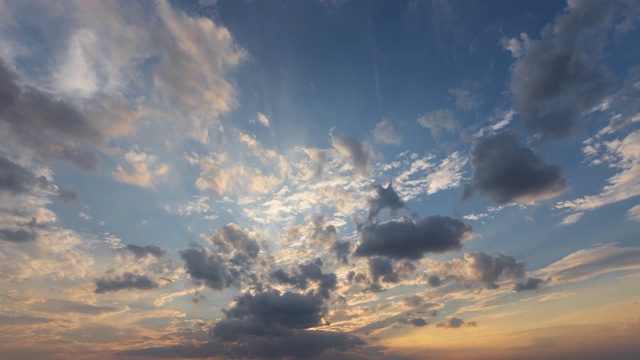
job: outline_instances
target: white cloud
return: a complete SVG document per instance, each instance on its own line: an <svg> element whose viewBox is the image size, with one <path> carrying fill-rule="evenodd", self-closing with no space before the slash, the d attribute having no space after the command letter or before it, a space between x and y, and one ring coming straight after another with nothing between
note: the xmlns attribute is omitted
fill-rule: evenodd
<svg viewBox="0 0 640 360"><path fill-rule="evenodd" d="M453 113L453 111L444 109L446 110L438 110L426 113L418 119L418 123L422 126L430 130L432 136L437 138L441 135L443 131L452 132L456 129L456 122Z"/></svg>
<svg viewBox="0 0 640 360"><path fill-rule="evenodd" d="M569 210L572 214L568 215L562 223L571 223L577 221L579 214L640 195L640 130L636 130L625 137L622 141L618 140L595 142L593 148L585 151L588 155L601 152L600 158L595 159L602 163L607 163L611 168L621 169L618 173L606 180L608 184L604 186L599 194L595 195L588 195L577 199L566 201L561 201L556 204L556 208Z"/></svg>
<svg viewBox="0 0 640 360"><path fill-rule="evenodd" d="M455 97L455 103L457 108L465 110L471 110L478 107L480 105L480 101L475 93L474 95L470 90L466 89L458 88L452 88L448 91Z"/></svg>
<svg viewBox="0 0 640 360"><path fill-rule="evenodd" d="M402 139L399 134L397 134L391 121L387 119L380 122L376 125L373 131L374 140L379 143L388 144L393 144L397 145L402 143Z"/></svg>
<svg viewBox="0 0 640 360"><path fill-rule="evenodd" d="M258 113L255 120L252 120L252 122L255 122L257 120L259 123L266 127L270 127L270 121L268 117L262 113Z"/></svg>
<svg viewBox="0 0 640 360"><path fill-rule="evenodd" d="M636 222L640 222L640 204L630 208L627 212L627 217L632 220Z"/></svg>
<svg viewBox="0 0 640 360"><path fill-rule="evenodd" d="M167 164L157 162L157 158L153 155L149 155L143 152L138 152L134 149L125 154L125 166L118 165L112 174L117 181L146 188L154 188L160 179L168 174L169 168Z"/></svg>

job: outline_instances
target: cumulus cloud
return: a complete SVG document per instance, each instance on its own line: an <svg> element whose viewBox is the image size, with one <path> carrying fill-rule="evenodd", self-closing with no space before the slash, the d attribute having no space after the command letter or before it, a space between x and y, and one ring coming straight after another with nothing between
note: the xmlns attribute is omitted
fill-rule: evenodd
<svg viewBox="0 0 640 360"><path fill-rule="evenodd" d="M544 137L559 138L567 137L575 127L580 116L600 102L615 83L614 75L600 62L607 33L619 3L611 1L581 1L570 2L564 13L557 17L555 22L544 27L540 39L536 40L523 36L523 42L516 39L503 41L518 59L513 66L510 86L516 100L517 108L529 129L540 132Z"/></svg>
<svg viewBox="0 0 640 360"><path fill-rule="evenodd" d="M306 264L298 265L298 269L294 270L290 275L281 269L279 269L271 273L271 277L278 282L284 284L293 285L303 290L306 290L310 282L315 283L317 286L315 294L323 299L330 298L331 292L337 288L337 276L333 273L324 274L322 271L323 262L319 257L315 262Z"/></svg>
<svg viewBox="0 0 640 360"><path fill-rule="evenodd" d="M391 258L416 260L422 258L425 253L440 253L459 250L462 246L462 241L469 238L473 233L472 227L459 220L436 215L427 217L416 221L406 218L401 218L373 224L363 225L359 231L360 243L354 254L358 256L385 256Z"/></svg>
<svg viewBox="0 0 640 360"><path fill-rule="evenodd" d="M478 326L476 321L465 322L464 320L454 317L453 317L441 322L436 324L436 327L448 329L451 329L465 327L474 327Z"/></svg>
<svg viewBox="0 0 640 360"><path fill-rule="evenodd" d="M351 247L351 242L347 240L341 241L342 240L337 240L333 245L331 249L336 255L339 261L341 261L346 264L348 263L348 257L350 253Z"/></svg>
<svg viewBox="0 0 640 360"><path fill-rule="evenodd" d="M487 289L495 289L499 287L495 282L501 277L512 279L520 279L524 277L525 271L525 264L516 260L514 257L502 254L493 257L483 252L469 252L464 255L466 262L466 268L469 278L480 281Z"/></svg>
<svg viewBox="0 0 640 360"><path fill-rule="evenodd" d="M261 124L266 127L270 127L270 121L268 117L264 114L262 113L258 113L256 116L255 120L252 119L252 122L257 122Z"/></svg>
<svg viewBox="0 0 640 360"><path fill-rule="evenodd" d="M55 158L65 160L84 170L94 170L98 168L99 159L95 153L85 147L98 146L104 143L105 138L80 111L70 104L47 93L41 91L33 87L19 84L17 73L0 58L0 123L4 125L11 137L3 137L3 141L19 141L20 145L31 149L44 159Z"/></svg>
<svg viewBox="0 0 640 360"><path fill-rule="evenodd" d="M518 201L529 202L541 199L546 199L559 195L566 187L566 182L563 171L560 166L547 163L543 157L521 143L519 136L514 132L509 131L498 134L490 135L476 140L471 153L472 157L473 173L471 183L465 190L463 198L467 198L476 190L488 197L498 204L504 204Z"/></svg>
<svg viewBox="0 0 640 360"><path fill-rule="evenodd" d="M346 159L358 174L366 176L369 170L370 165L369 161L370 155L372 151L369 146L351 138L339 138L331 137L332 146L340 153L340 155Z"/></svg>
<svg viewBox="0 0 640 360"><path fill-rule="evenodd" d="M195 282L202 282L212 289L219 290L233 286L238 286L247 278L260 250L260 246L257 239L245 229L235 224L231 223L218 228L208 240L212 246L212 250L204 249L190 249L179 251L180 255L185 262L186 271Z"/></svg>
<svg viewBox="0 0 640 360"><path fill-rule="evenodd" d="M38 238L38 234L34 231L22 229L0 229L0 239L10 242L19 243L34 241Z"/></svg>
<svg viewBox="0 0 640 360"><path fill-rule="evenodd" d="M134 289L145 290L158 288L159 284L152 279L145 275L139 275L128 272L126 272L120 276L99 278L95 280L96 289L94 291L95 293L100 294L124 290Z"/></svg>
<svg viewBox="0 0 640 360"><path fill-rule="evenodd" d="M374 197L368 199L368 220L371 221L384 209L388 209L393 212L405 208L405 204L393 188L392 183L389 183L386 188L380 185L375 184L373 187L376 193Z"/></svg>
<svg viewBox="0 0 640 360"><path fill-rule="evenodd" d="M167 175L169 171L168 165L163 163L158 163L156 157L145 153L132 150L125 154L126 166L118 165L112 174L117 181L146 188L153 188L159 179Z"/></svg>
<svg viewBox="0 0 640 360"><path fill-rule="evenodd" d="M378 257L373 257L368 260L369 270L374 283L378 283L379 279L383 281L381 282L396 283L401 280L397 272L396 272L392 263L389 259Z"/></svg>
<svg viewBox="0 0 640 360"><path fill-rule="evenodd" d="M392 122L388 119L380 122L376 125L373 131L374 140L378 143L399 145L402 141L401 136L396 132Z"/></svg>
<svg viewBox="0 0 640 360"><path fill-rule="evenodd" d="M453 111L449 110L437 110L430 112L426 113L418 119L418 123L422 126L430 130L433 137L437 138L441 135L443 131L451 132L455 131L456 127L456 122L454 116Z"/></svg>

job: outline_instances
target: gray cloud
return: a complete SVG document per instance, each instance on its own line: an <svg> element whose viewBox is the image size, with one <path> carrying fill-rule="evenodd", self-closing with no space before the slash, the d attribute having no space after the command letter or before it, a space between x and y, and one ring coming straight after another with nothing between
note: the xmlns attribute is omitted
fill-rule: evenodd
<svg viewBox="0 0 640 360"><path fill-rule="evenodd" d="M68 203L76 200L78 196L77 190L73 189L67 189L65 190L61 190L58 192L58 196L63 202Z"/></svg>
<svg viewBox="0 0 640 360"><path fill-rule="evenodd" d="M536 278L528 278L527 280L523 282L521 281L517 282L514 286L514 291L518 292L538 289L543 281L542 279Z"/></svg>
<svg viewBox="0 0 640 360"><path fill-rule="evenodd" d="M390 182L386 188L380 185L375 184L373 187L376 192L376 196L367 200L369 206L368 213L368 220L371 221L384 209L388 209L394 212L400 209L405 208L405 204L393 188Z"/></svg>
<svg viewBox="0 0 640 360"><path fill-rule="evenodd" d="M332 145L354 168L360 175L367 175L369 168L369 155L370 151L361 143L351 138L331 138Z"/></svg>
<svg viewBox="0 0 640 360"><path fill-rule="evenodd" d="M370 273L374 283L378 283L380 279L384 282L393 283L397 283L400 279L393 266L393 265L389 259L378 257L374 257L369 259L368 264Z"/></svg>
<svg viewBox="0 0 640 360"><path fill-rule="evenodd" d="M473 279L480 281L487 289L495 289L499 287L495 282L501 277L512 279L522 279L525 274L525 263L516 261L514 257L502 254L493 257L483 252L468 252L464 256L467 262L466 267L468 275Z"/></svg>
<svg viewBox="0 0 640 360"><path fill-rule="evenodd" d="M0 191L9 193L16 195L31 192L33 188L37 187L42 188L46 188L49 184L48 180L43 176L38 176L29 170L0 155Z"/></svg>
<svg viewBox="0 0 640 360"><path fill-rule="evenodd" d="M441 322L436 324L436 327L449 329L450 328L470 327L474 327L478 326L476 321L466 322L464 320L454 317L453 317Z"/></svg>
<svg viewBox="0 0 640 360"><path fill-rule="evenodd" d="M122 290L135 289L145 290L152 289L159 287L159 284L150 278L144 275L137 275L126 271L123 275L115 277L108 277L97 279L95 281L96 288L94 292L99 294L118 291Z"/></svg>
<svg viewBox="0 0 640 360"><path fill-rule="evenodd" d="M38 234L35 232L22 229L13 230L11 229L0 229L0 239L11 242L18 243L28 242L37 240Z"/></svg>
<svg viewBox="0 0 640 360"><path fill-rule="evenodd" d="M95 153L85 149L81 145L97 146L104 143L105 139L101 133L94 127L82 113L66 102L30 86L21 86L18 82L18 75L0 59L0 123L4 124L20 143L34 150L43 158L58 158L68 161L85 170L95 170L98 166L99 159Z"/></svg>
<svg viewBox="0 0 640 360"><path fill-rule="evenodd" d="M436 275L432 275L430 276L429 276L427 281L429 285L433 287L437 287L441 285L442 283L442 281L440 277Z"/></svg>
<svg viewBox="0 0 640 360"><path fill-rule="evenodd" d="M473 173L471 185L467 186L463 199L469 198L475 189L498 204L504 204L516 201L530 201L554 197L567 188L563 170L560 166L547 163L544 157L522 144L518 135L514 132L510 131L477 139L471 153L472 157Z"/></svg>
<svg viewBox="0 0 640 360"><path fill-rule="evenodd" d="M414 318L409 320L409 323L416 327L421 327L425 326L429 324L429 321L427 321L422 318Z"/></svg>
<svg viewBox="0 0 640 360"><path fill-rule="evenodd" d="M309 237L309 241L311 245L325 245L330 243L334 243L337 241L338 229L333 225L327 223L327 215L319 214L312 217L310 224L311 233Z"/></svg>
<svg viewBox="0 0 640 360"><path fill-rule="evenodd" d="M136 258L141 258L150 255L157 257L162 257L167 251L155 245L137 246L139 245L128 244L126 249L130 251L134 254Z"/></svg>
<svg viewBox="0 0 640 360"><path fill-rule="evenodd" d="M86 303L60 299L48 299L44 301L34 303L30 306L33 310L50 313L74 313L90 315L98 315L106 313L118 311L120 308L108 306L99 306L87 304Z"/></svg>
<svg viewBox="0 0 640 360"><path fill-rule="evenodd" d="M404 303L408 306L413 307L417 307L422 304L423 300L423 298L417 295L413 295L408 297L407 296L404 300Z"/></svg>
<svg viewBox="0 0 640 360"><path fill-rule="evenodd" d="M581 1L572 3L563 14L557 17L555 22L546 26L542 32L540 40L530 40L525 36L521 45L522 54L513 66L510 86L516 101L517 107L529 129L541 132L544 137L561 138L567 137L574 128L579 117L601 101L616 82L612 73L600 63L603 48L606 42L606 35L618 3L611 1Z"/></svg>
<svg viewBox="0 0 640 360"><path fill-rule="evenodd" d="M351 245L350 241L347 240L343 241L338 240L333 244L332 249L336 255L339 261L341 261L346 264L348 263L348 256L350 253Z"/></svg>
<svg viewBox="0 0 640 360"><path fill-rule="evenodd" d="M355 256L384 256L397 259L409 259L416 260L422 258L426 252L439 253L459 250L462 246L462 241L472 235L473 231L472 227L459 220L435 215L416 221L406 218L397 219L362 226L360 230L360 243L355 252Z"/></svg>
<svg viewBox="0 0 640 360"><path fill-rule="evenodd" d="M337 286L337 276L333 273L323 274L321 268L324 264L319 257L315 262L301 265L299 265L297 270L290 274L287 273L281 269L279 269L271 273L271 277L278 282L284 284L292 285L306 291L310 281L318 285L315 294L325 299L330 297L331 291L335 290Z"/></svg>
<svg viewBox="0 0 640 360"><path fill-rule="evenodd" d="M239 285L240 274L237 270L233 271L228 266L226 260L219 255L212 253L205 249L199 251L195 249L189 249L178 252L185 262L186 271L191 277L197 281L203 281L209 287L216 290L221 290L228 287Z"/></svg>

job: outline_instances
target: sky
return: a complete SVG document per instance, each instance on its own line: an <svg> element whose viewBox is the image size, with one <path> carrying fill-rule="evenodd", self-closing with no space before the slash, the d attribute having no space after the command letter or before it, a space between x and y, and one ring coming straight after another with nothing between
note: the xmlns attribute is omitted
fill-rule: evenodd
<svg viewBox="0 0 640 360"><path fill-rule="evenodd" d="M238 359L637 359L640 355L640 33L640 3L633 0L503 1L382 1L346 0L244 1L236 0L54 1L0 0L0 358L5 359Z"/></svg>

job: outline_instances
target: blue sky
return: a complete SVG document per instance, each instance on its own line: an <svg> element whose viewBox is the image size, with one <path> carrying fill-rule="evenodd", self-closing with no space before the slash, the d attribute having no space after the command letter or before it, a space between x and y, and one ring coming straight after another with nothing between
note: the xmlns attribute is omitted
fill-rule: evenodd
<svg viewBox="0 0 640 360"><path fill-rule="evenodd" d="M635 1L142 1L0 1L0 254L1 358L67 358L399 358L636 358L640 317L638 282L640 211L640 53L638 49L640 8Z"/></svg>

